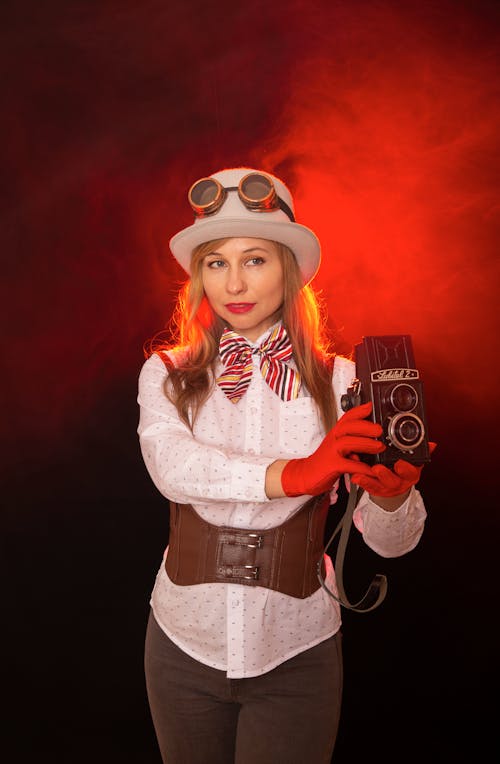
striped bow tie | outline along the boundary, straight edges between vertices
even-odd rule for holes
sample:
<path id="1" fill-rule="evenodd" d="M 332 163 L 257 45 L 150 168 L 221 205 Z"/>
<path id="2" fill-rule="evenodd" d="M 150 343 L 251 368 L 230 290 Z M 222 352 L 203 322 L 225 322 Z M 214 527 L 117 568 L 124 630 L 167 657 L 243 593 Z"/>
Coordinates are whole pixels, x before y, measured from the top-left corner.
<path id="1" fill-rule="evenodd" d="M 245 339 L 232 330 L 225 329 L 221 337 L 219 353 L 226 370 L 215 380 L 232 403 L 237 403 L 247 390 L 251 379 L 253 367 L 252 354 L 260 355 L 260 371 L 267 384 L 281 399 L 287 401 L 297 398 L 301 383 L 300 374 L 287 365 L 292 355 L 292 347 L 284 326 L 278 326 L 273 330 L 268 338 L 257 348 L 252 348 Z"/>

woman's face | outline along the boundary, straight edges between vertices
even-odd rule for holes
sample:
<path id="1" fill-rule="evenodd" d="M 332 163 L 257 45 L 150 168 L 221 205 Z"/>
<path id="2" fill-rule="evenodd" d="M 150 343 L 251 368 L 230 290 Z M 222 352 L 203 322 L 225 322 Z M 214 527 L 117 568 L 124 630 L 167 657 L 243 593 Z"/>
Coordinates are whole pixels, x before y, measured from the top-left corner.
<path id="1" fill-rule="evenodd" d="M 203 287 L 207 298 L 213 310 L 231 328 L 249 340 L 254 341 L 279 319 L 284 296 L 284 281 L 282 264 L 275 244 L 265 239 L 249 238 L 231 238 L 204 257 L 201 269 Z"/>

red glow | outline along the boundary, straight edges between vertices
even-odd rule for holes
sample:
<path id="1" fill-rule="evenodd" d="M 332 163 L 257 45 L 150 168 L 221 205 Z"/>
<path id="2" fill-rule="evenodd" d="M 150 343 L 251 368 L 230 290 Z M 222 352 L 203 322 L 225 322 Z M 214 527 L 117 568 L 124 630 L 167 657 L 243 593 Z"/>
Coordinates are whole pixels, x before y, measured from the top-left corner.
<path id="1" fill-rule="evenodd" d="M 213 320 L 213 313 L 209 305 L 208 300 L 204 297 L 202 301 L 197 315 L 202 326 L 208 328 L 212 324 Z"/>
<path id="2" fill-rule="evenodd" d="M 266 158 L 269 167 L 292 166 L 297 193 L 297 218 L 319 234 L 323 250 L 322 266 L 315 283 L 327 299 L 330 313 L 349 346 L 365 334 L 412 333 L 418 358 L 425 366 L 432 365 L 443 381 L 450 379 L 470 396 L 488 395 L 490 374 L 499 374 L 499 360 L 488 355 L 484 376 L 469 383 L 470 353 L 478 365 L 478 340 L 484 348 L 496 346 L 495 305 L 499 281 L 498 230 L 500 208 L 494 175 L 497 168 L 500 107 L 495 95 L 498 81 L 497 57 L 475 46 L 472 37 L 463 36 L 462 22 L 450 15 L 425 19 L 416 13 L 376 4 L 365 8 L 362 23 L 355 13 L 342 15 L 342 34 L 332 46 L 325 42 L 296 72 L 293 97 L 280 130 L 280 144 Z"/>
<path id="3" fill-rule="evenodd" d="M 499 207 L 497 190 L 499 102 L 497 42 L 487 3 L 303 2 L 291 0 L 284 10 L 278 1 L 257 17 L 250 6 L 219 20 L 206 15 L 198 31 L 180 14 L 175 40 L 170 11 L 146 13 L 134 5 L 119 14 L 103 8 L 97 16 L 72 16 L 70 10 L 40 10 L 29 29 L 20 15 L 9 43 L 15 61 L 5 114 L 8 131 L 5 147 L 11 174 L 3 231 L 7 235 L 5 281 L 19 289 L 20 298 L 10 300 L 11 346 L 21 349 L 10 374 L 11 390 L 22 391 L 23 405 L 16 410 L 12 431 L 21 433 L 36 421 L 44 441 L 52 433 L 55 442 L 70 418 L 82 421 L 110 388 L 134 377 L 142 360 L 141 344 L 167 323 L 183 273 L 168 253 L 168 238 L 193 218 L 185 195 L 195 179 L 226 166 L 244 164 L 277 173 L 295 190 L 297 220 L 317 231 L 323 246 L 323 265 L 314 285 L 322 290 L 344 352 L 364 334 L 409 333 L 413 338 L 417 361 L 437 390 L 452 389 L 463 408 L 490 395 L 490 380 L 499 373 L 496 335 Z M 255 71 L 255 60 L 268 60 L 267 77 Z"/>

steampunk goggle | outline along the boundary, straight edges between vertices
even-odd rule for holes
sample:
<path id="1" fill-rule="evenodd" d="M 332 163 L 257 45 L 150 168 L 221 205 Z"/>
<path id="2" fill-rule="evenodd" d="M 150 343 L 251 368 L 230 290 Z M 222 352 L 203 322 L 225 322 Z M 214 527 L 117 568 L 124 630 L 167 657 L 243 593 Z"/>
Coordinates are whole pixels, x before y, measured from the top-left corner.
<path id="1" fill-rule="evenodd" d="M 203 218 L 215 214 L 222 206 L 226 200 L 228 192 L 237 192 L 240 199 L 246 208 L 254 212 L 270 212 L 282 209 L 292 222 L 296 222 L 293 213 L 285 201 L 278 196 L 272 179 L 265 174 L 253 172 L 248 174 L 242 178 L 237 186 L 225 187 L 216 179 L 212 177 L 205 177 L 195 182 L 191 187 L 188 193 L 188 198 L 196 218 Z"/>

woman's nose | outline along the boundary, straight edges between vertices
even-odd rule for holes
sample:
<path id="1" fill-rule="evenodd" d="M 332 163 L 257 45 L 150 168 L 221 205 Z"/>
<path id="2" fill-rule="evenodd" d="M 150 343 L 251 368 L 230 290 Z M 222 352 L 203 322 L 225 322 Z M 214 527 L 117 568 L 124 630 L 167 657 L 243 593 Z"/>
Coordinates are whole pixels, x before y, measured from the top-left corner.
<path id="1" fill-rule="evenodd" d="M 244 279 L 239 269 L 231 269 L 228 273 L 227 279 L 226 286 L 227 291 L 232 294 L 238 294 L 244 292 L 246 288 L 246 284 Z"/>

